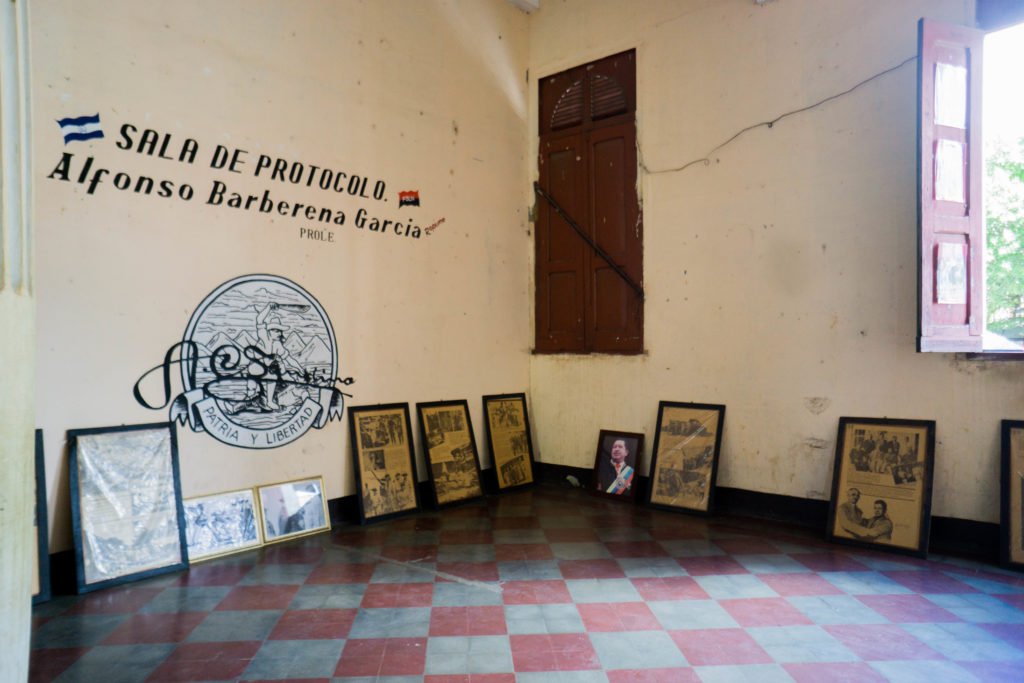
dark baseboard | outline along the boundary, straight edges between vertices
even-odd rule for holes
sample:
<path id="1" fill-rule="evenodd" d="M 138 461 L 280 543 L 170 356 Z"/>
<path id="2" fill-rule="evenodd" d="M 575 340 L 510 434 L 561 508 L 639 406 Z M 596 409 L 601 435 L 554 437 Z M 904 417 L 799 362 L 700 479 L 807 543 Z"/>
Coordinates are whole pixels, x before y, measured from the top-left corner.
<path id="1" fill-rule="evenodd" d="M 824 538 L 828 520 L 829 502 L 719 486 L 715 491 L 715 515 L 763 519 L 817 531 Z M 999 560 L 999 525 L 955 518 L 932 516 L 929 551 L 934 554 L 957 556 L 996 564 Z M 74 551 L 69 550 L 50 554 L 52 595 L 72 594 L 76 591 Z M 592 474 L 590 469 L 536 462 L 535 472 L 538 483 L 566 484 L 566 478 L 571 475 L 585 488 L 589 488 Z M 355 494 L 327 501 L 333 527 L 359 523 L 358 501 Z M 418 484 L 421 504 L 424 509 L 430 509 L 435 504 L 429 480 Z M 489 495 L 498 491 L 494 469 L 482 470 L 484 491 Z M 648 481 L 647 477 L 637 477 L 635 499 L 638 503 L 646 499 Z"/>

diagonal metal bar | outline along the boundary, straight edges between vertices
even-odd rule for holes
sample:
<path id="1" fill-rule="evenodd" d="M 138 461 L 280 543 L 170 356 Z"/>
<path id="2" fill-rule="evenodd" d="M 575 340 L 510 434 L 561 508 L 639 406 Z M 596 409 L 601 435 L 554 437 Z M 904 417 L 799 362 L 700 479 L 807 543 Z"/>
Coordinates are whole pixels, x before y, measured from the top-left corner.
<path id="1" fill-rule="evenodd" d="M 536 194 L 546 200 L 558 215 L 576 232 L 578 236 L 586 242 L 613 270 L 639 297 L 642 302 L 645 298 L 643 288 L 636 283 L 622 267 L 613 261 L 611 256 L 596 243 L 562 207 L 555 199 L 544 191 L 538 182 L 534 182 L 534 189 Z"/>

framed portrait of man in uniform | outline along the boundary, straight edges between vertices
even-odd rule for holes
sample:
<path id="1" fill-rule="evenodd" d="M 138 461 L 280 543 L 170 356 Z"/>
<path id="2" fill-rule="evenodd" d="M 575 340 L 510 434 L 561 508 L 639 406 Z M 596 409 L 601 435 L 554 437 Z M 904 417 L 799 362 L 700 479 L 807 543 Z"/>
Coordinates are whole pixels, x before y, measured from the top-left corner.
<path id="1" fill-rule="evenodd" d="M 596 493 L 614 498 L 632 500 L 635 494 L 638 462 L 643 449 L 644 441 L 644 434 L 607 430 L 601 430 L 599 437 L 591 485 L 592 490 Z"/>

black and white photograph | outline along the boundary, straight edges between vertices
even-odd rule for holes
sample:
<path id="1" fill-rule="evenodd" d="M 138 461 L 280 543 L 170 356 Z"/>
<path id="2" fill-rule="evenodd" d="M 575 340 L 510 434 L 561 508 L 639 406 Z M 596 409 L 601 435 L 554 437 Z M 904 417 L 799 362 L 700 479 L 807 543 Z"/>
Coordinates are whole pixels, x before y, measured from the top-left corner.
<path id="1" fill-rule="evenodd" d="M 713 501 L 718 459 L 720 453 L 725 410 L 725 405 L 660 401 L 652 460 L 648 502 L 655 507 L 705 514 L 711 514 Z"/>
<path id="2" fill-rule="evenodd" d="M 363 523 L 388 519 L 398 515 L 414 511 L 419 507 L 408 404 L 385 405 L 353 407 L 349 409 L 349 420 L 355 476 L 360 508 L 360 518 Z"/>
<path id="3" fill-rule="evenodd" d="M 330 530 L 326 500 L 321 476 L 314 478 L 261 486 L 258 489 L 265 541 L 269 543 Z"/>
<path id="4" fill-rule="evenodd" d="M 499 489 L 504 490 L 533 483 L 533 450 L 529 419 L 526 405 L 525 394 L 512 394 L 483 396 L 486 432 L 489 448 L 495 469 Z"/>
<path id="5" fill-rule="evenodd" d="M 254 489 L 243 489 L 235 491 L 192 498 L 184 500 L 188 551 L 191 563 L 262 546 L 261 528 L 258 519 Z"/>
<path id="6" fill-rule="evenodd" d="M 427 461 L 437 504 L 442 505 L 473 499 L 483 495 L 477 451 L 466 400 L 422 404 L 417 404 L 422 435 L 427 452 Z"/>

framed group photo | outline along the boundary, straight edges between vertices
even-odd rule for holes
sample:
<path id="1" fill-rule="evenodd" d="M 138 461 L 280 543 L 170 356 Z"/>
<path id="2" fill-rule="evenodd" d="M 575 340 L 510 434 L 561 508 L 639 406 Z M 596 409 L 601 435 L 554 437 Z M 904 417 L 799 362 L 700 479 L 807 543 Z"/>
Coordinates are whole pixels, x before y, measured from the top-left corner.
<path id="1" fill-rule="evenodd" d="M 534 455 L 525 394 L 512 394 L 490 395 L 483 397 L 486 434 L 488 445 L 493 461 L 499 490 L 506 490 L 528 485 L 534 483 Z"/>
<path id="2" fill-rule="evenodd" d="M 428 469 L 438 507 L 472 500 L 483 496 L 478 455 L 467 402 L 463 400 L 417 403 L 417 409 Z"/>
<path id="3" fill-rule="evenodd" d="M 48 548 L 48 521 L 43 434 L 41 429 L 35 429 L 35 490 L 34 527 L 37 544 L 37 550 L 34 566 L 32 589 L 32 604 L 38 604 L 51 598 L 50 566 Z"/>
<path id="4" fill-rule="evenodd" d="M 191 563 L 214 558 L 263 546 L 262 527 L 259 521 L 254 488 L 233 491 L 190 498 L 184 501 L 188 555 Z"/>
<path id="5" fill-rule="evenodd" d="M 176 436 L 173 422 L 68 431 L 72 522 L 77 568 L 77 590 L 82 593 L 185 568 L 188 564 L 185 521 L 182 502 Z"/>
<path id="6" fill-rule="evenodd" d="M 934 461 L 935 421 L 841 417 L 839 427 L 834 466 L 828 532 L 829 540 L 924 557 L 927 553 Z"/>
<path id="7" fill-rule="evenodd" d="M 349 425 L 361 522 L 379 521 L 416 511 L 419 507 L 419 502 L 411 426 L 408 404 L 395 404 L 353 407 L 348 409 Z"/>
<path id="8" fill-rule="evenodd" d="M 260 486 L 257 489 L 265 542 L 268 544 L 330 530 L 329 515 L 322 477 L 310 478 Z"/>
<path id="9" fill-rule="evenodd" d="M 1003 420 L 1001 432 L 1001 480 L 1000 553 L 1002 565 L 1018 570 L 1024 570 L 1024 421 L 1014 420 Z"/>
<path id="10" fill-rule="evenodd" d="M 725 411 L 725 405 L 660 401 L 652 457 L 648 503 L 654 507 L 707 515 L 712 513 L 716 478 L 720 453 Z"/>
<path id="11" fill-rule="evenodd" d="M 624 500 L 632 500 L 635 495 L 636 471 L 641 453 L 643 452 L 644 434 L 606 430 L 600 430 L 592 478 L 592 487 L 596 493 Z"/>

